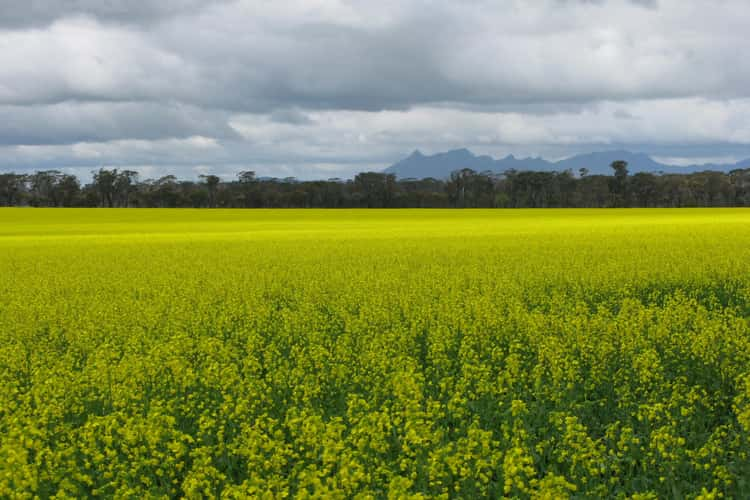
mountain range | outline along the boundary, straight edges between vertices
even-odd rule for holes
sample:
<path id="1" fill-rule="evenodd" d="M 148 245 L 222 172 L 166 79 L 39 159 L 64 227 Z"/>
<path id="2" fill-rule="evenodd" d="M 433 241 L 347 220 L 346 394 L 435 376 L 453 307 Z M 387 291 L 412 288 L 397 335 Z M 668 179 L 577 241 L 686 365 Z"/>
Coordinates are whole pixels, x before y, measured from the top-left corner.
<path id="1" fill-rule="evenodd" d="M 579 169 L 586 168 L 591 175 L 611 175 L 610 163 L 620 160 L 628 162 L 628 171 L 632 174 L 641 172 L 662 173 L 689 173 L 708 170 L 726 172 L 740 168 L 750 168 L 750 158 L 733 164 L 706 164 L 683 166 L 668 165 L 658 162 L 646 154 L 619 150 L 596 152 L 578 155 L 557 161 L 549 161 L 540 157 L 532 158 L 516 158 L 511 154 L 499 160 L 486 155 L 477 156 L 467 149 L 463 148 L 427 156 L 416 150 L 407 157 L 386 168 L 383 172 L 394 174 L 399 178 L 448 178 L 453 171 L 465 168 L 469 168 L 478 172 L 489 171 L 499 173 L 513 169 L 520 171 L 563 171 L 569 169 L 578 175 Z"/>

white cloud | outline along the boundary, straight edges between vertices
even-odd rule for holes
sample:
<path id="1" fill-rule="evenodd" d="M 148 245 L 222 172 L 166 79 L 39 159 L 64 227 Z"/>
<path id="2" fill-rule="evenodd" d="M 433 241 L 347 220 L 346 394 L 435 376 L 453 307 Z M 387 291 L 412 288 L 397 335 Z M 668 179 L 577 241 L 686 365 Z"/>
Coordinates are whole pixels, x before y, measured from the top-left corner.
<path id="1" fill-rule="evenodd" d="M 58 21 L 46 28 L 23 31 L 0 31 L 0 103 L 17 105 L 54 103 L 62 100 L 99 101 L 130 101 L 143 99 L 164 98 L 170 95 L 180 99 L 189 92 L 194 77 L 191 62 L 154 44 L 143 32 L 103 25 L 89 18 L 77 17 Z"/>
<path id="2" fill-rule="evenodd" d="M 562 112 L 546 115 L 511 112 L 483 112 L 463 109 L 418 107 L 403 111 L 314 111 L 307 116 L 314 125 L 314 135 L 310 135 L 311 126 L 272 122 L 267 115 L 236 115 L 230 122 L 231 126 L 249 142 L 258 146 L 279 146 L 291 151 L 299 149 L 306 154 L 321 154 L 330 149 L 339 148 L 343 152 L 357 149 L 364 145 L 373 151 L 401 150 L 409 145 L 438 148 L 465 145 L 527 146 L 537 144 L 603 144 L 632 142 L 637 143 L 671 144 L 682 141 L 693 144 L 717 144 L 732 136 L 736 143 L 750 144 L 747 138 L 750 125 L 745 118 L 750 112 L 750 99 L 719 101 L 696 98 L 601 102 L 577 112 Z M 624 112 L 639 119 L 621 119 Z"/>

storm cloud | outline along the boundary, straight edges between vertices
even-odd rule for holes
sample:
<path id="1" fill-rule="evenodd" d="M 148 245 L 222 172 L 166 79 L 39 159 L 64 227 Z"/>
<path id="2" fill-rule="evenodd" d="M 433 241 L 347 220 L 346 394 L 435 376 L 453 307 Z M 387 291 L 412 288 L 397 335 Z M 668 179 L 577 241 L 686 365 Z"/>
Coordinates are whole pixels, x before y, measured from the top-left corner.
<path id="1" fill-rule="evenodd" d="M 740 0 L 556 0 L 491 2 L 298 0 L 270 2 L 266 0 L 213 1 L 173 0 L 130 2 L 85 0 L 0 2 L 0 169 L 27 168 L 39 162 L 59 168 L 82 168 L 81 151 L 96 151 L 83 163 L 148 167 L 156 174 L 164 172 L 193 175 L 197 166 L 231 176 L 234 168 L 252 167 L 267 175 L 296 175 L 304 178 L 351 174 L 359 169 L 384 167 L 417 147 L 427 152 L 465 146 L 497 157 L 508 153 L 556 156 L 617 145 L 675 157 L 702 155 L 707 157 L 750 156 L 750 60 L 744 56 L 750 5 Z M 193 144 L 208 144 L 195 154 L 184 154 Z"/>

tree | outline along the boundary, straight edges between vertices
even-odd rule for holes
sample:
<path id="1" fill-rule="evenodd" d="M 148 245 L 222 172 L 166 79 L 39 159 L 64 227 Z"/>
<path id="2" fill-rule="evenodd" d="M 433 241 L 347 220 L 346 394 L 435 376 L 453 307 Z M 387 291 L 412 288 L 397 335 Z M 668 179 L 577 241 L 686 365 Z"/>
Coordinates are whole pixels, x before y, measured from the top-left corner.
<path id="1" fill-rule="evenodd" d="M 79 203 L 79 196 L 81 191 L 81 187 L 77 177 L 71 174 L 63 174 L 58 180 L 56 189 L 59 193 L 58 199 L 59 199 L 62 206 L 70 207 Z"/>
<path id="2" fill-rule="evenodd" d="M 579 206 L 591 208 L 600 207 L 606 207 L 611 205 L 611 193 L 610 178 L 603 175 L 590 175 L 580 179 L 577 183 L 577 196 L 579 200 Z"/>
<path id="3" fill-rule="evenodd" d="M 356 175 L 354 181 L 354 186 L 356 191 L 360 196 L 367 208 L 382 207 L 389 207 L 395 191 L 395 175 L 376 172 L 364 172 Z"/>
<path id="4" fill-rule="evenodd" d="M 177 203 L 178 199 L 178 194 L 177 189 L 178 185 L 177 178 L 173 175 L 166 175 L 158 179 L 155 184 L 157 199 L 160 207 L 175 207 L 179 205 Z"/>
<path id="5" fill-rule="evenodd" d="M 130 170 L 125 170 L 118 173 L 115 169 L 116 175 L 113 188 L 114 190 L 114 195 L 117 205 L 123 207 L 128 207 L 130 204 L 130 200 L 131 194 L 137 190 L 137 184 L 138 172 Z"/>
<path id="6" fill-rule="evenodd" d="M 242 171 L 238 173 L 238 179 L 241 189 L 244 207 L 248 208 L 253 206 L 254 191 L 257 183 L 256 174 L 254 171 Z"/>
<path id="7" fill-rule="evenodd" d="M 454 207 L 459 208 L 465 208 L 467 205 L 467 189 L 471 182 L 472 178 L 476 175 L 475 171 L 469 168 L 465 168 L 451 172 L 449 183 L 448 182 L 449 194 L 454 202 Z"/>
<path id="8" fill-rule="evenodd" d="M 0 203 L 6 206 L 11 206 L 19 204 L 20 200 L 20 196 L 24 189 L 27 177 L 22 174 L 16 174 L 12 172 L 0 174 Z"/>
<path id="9" fill-rule="evenodd" d="M 614 170 L 614 176 L 611 183 L 611 191 L 613 195 L 614 202 L 614 206 L 625 206 L 627 186 L 628 169 L 627 168 L 628 164 L 626 161 L 618 160 L 611 163 L 610 167 Z"/>
<path id="10" fill-rule="evenodd" d="M 654 205 L 658 197 L 658 192 L 659 188 L 658 181 L 658 177 L 651 173 L 639 172 L 634 175 L 630 178 L 629 185 L 630 193 L 633 199 L 635 205 L 643 207 L 649 207 Z"/>
<path id="11" fill-rule="evenodd" d="M 738 169 L 732 170 L 729 174 L 730 182 L 734 191 L 734 197 L 733 204 L 740 206 L 745 206 L 750 205 L 750 168 L 745 169 Z"/>
<path id="12" fill-rule="evenodd" d="M 57 206 L 56 194 L 54 189 L 57 179 L 61 172 L 54 170 L 38 171 L 29 177 L 32 197 L 32 202 L 34 206 Z"/>
<path id="13" fill-rule="evenodd" d="M 419 208 L 476 207 L 489 208 L 642 206 L 647 207 L 720 206 L 750 206 L 750 168 L 733 170 L 728 173 L 710 171 L 682 174 L 628 173 L 627 162 L 614 162 L 611 166 L 614 175 L 592 175 L 583 167 L 576 176 L 570 169 L 562 172 L 509 170 L 500 176 L 488 170 L 480 173 L 468 168 L 453 172 L 449 179 L 398 179 L 393 175 L 380 172 L 364 172 L 349 180 L 336 179 L 305 181 L 290 177 L 257 179 L 253 171 L 242 171 L 235 182 L 224 182 L 216 175 L 201 175 L 199 181 L 181 181 L 171 174 L 156 180 L 139 181 L 137 172 L 131 170 L 103 169 L 93 172 L 93 181 L 83 187 L 75 176 L 55 170 L 43 170 L 28 174 L 0 173 L 0 205 L 137 207 L 321 207 L 336 208 L 359 207 L 408 207 Z"/>
<path id="14" fill-rule="evenodd" d="M 109 170 L 102 168 L 97 171 L 93 172 L 93 184 L 100 197 L 100 201 L 101 205 L 111 208 L 114 206 L 114 202 L 116 190 L 116 184 L 118 176 L 118 172 L 117 169 Z"/>
<path id="15" fill-rule="evenodd" d="M 556 206 L 563 207 L 571 207 L 576 206 L 576 180 L 572 170 L 568 169 L 562 172 L 556 173 L 554 181 L 556 185 L 556 190 L 559 194 L 559 198 L 556 202 Z"/>
<path id="16" fill-rule="evenodd" d="M 216 192 L 221 179 L 217 175 L 200 175 L 200 178 L 205 182 L 208 193 L 208 199 L 209 207 L 214 208 L 216 207 Z"/>
<path id="17" fill-rule="evenodd" d="M 37 206 L 71 206 L 75 204 L 80 191 L 80 185 L 77 178 L 73 175 L 69 174 L 65 174 L 57 170 L 47 170 L 45 171 L 37 171 L 29 177 L 32 196 L 32 203 Z"/>

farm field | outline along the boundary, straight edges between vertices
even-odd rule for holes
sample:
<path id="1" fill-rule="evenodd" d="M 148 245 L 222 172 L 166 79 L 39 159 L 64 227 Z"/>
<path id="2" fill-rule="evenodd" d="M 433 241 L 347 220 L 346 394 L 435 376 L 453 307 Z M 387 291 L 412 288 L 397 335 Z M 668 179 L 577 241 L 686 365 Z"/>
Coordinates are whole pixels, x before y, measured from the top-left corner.
<path id="1" fill-rule="evenodd" d="M 583 498 L 741 498 L 750 490 L 750 209 L 616 210 L 200 210 L 0 209 L 0 497 L 64 496 L 278 498 L 484 498 L 488 497 Z"/>

